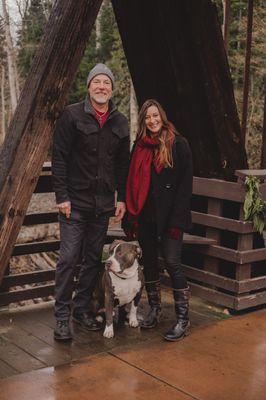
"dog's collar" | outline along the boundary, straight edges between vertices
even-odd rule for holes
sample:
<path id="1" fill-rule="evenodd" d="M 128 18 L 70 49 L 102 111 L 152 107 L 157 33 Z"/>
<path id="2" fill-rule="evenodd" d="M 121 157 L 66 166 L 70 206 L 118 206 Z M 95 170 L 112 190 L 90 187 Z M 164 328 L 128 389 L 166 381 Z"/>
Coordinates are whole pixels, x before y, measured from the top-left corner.
<path id="1" fill-rule="evenodd" d="M 132 278 L 136 276 L 137 274 L 137 269 L 133 274 L 125 277 L 121 276 L 120 273 L 117 273 L 113 271 L 108 271 L 110 272 L 116 276 L 117 277 L 124 280 Z"/>
<path id="2" fill-rule="evenodd" d="M 125 280 L 128 278 L 125 278 L 121 276 L 120 276 L 116 273 L 112 271 L 108 271 L 110 272 L 116 276 L 117 277 L 121 279 Z"/>

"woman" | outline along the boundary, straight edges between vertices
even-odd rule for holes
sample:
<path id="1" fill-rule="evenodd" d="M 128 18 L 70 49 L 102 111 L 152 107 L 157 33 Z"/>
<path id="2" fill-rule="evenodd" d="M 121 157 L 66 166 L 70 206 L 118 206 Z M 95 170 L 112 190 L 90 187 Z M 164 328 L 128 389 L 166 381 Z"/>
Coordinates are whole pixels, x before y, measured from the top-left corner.
<path id="1" fill-rule="evenodd" d="M 183 237 L 183 232 L 191 229 L 191 221 L 190 202 L 192 190 L 192 176 L 193 178 L 191 152 L 186 139 L 182 137 L 168 120 L 165 112 L 160 104 L 154 100 L 147 100 L 143 105 L 139 114 L 139 126 L 136 141 L 133 149 L 127 185 L 126 199 L 129 218 L 137 221 L 138 229 L 137 236 L 143 252 L 143 259 L 145 282 L 150 308 L 149 312 L 141 324 L 142 328 L 152 328 L 156 326 L 160 318 L 161 310 L 160 284 L 158 262 L 158 251 L 160 247 L 167 271 L 171 277 L 177 322 L 164 336 L 165 340 L 176 341 L 181 339 L 188 334 L 189 322 L 188 312 L 189 302 L 189 288 L 181 266 L 181 252 Z"/>

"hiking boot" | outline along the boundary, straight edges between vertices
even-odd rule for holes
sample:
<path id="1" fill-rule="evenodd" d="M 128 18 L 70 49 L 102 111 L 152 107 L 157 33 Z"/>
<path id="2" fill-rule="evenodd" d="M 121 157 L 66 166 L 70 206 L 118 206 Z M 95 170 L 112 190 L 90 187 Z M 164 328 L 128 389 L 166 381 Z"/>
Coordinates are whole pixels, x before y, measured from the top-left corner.
<path id="1" fill-rule="evenodd" d="M 72 333 L 70 329 L 69 322 L 68 320 L 60 320 L 56 322 L 56 326 L 54 330 L 54 339 L 58 341 L 67 341 L 72 340 Z"/>

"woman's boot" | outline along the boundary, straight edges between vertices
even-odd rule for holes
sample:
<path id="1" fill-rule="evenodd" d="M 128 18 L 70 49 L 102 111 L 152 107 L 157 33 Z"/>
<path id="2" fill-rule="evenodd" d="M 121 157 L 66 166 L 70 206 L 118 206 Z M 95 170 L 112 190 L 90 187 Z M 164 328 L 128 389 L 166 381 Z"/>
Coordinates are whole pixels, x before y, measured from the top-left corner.
<path id="1" fill-rule="evenodd" d="M 160 281 L 155 281 L 151 282 L 146 282 L 145 285 L 148 297 L 148 301 L 150 306 L 150 309 L 148 313 L 140 324 L 141 328 L 148 329 L 156 327 L 160 319 L 161 311 L 161 296 Z"/>
<path id="2" fill-rule="evenodd" d="M 183 289 L 174 289 L 175 310 L 177 318 L 177 322 L 164 336 L 165 339 L 169 341 L 177 341 L 183 338 L 188 335 L 188 332 L 190 325 L 188 313 L 189 308 L 189 304 L 190 290 L 188 286 L 187 288 Z"/>

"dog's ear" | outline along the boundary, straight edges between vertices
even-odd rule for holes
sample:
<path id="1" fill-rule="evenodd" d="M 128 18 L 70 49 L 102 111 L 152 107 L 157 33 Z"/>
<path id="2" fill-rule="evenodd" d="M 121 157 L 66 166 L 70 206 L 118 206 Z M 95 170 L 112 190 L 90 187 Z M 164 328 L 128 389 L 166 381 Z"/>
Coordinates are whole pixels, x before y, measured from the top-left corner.
<path id="1" fill-rule="evenodd" d="M 142 256 L 142 250 L 140 246 L 139 245 L 135 245 L 136 253 L 137 253 L 137 257 L 139 260 Z"/>
<path id="2" fill-rule="evenodd" d="M 118 244 L 123 243 L 123 241 L 121 240 L 117 240 L 117 239 L 115 240 L 110 244 L 109 249 L 109 254 L 111 253 Z"/>

